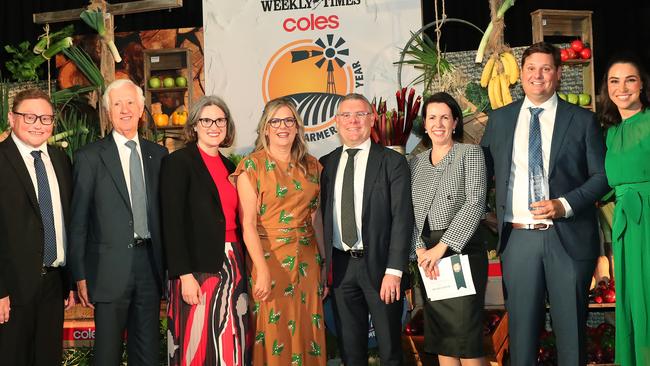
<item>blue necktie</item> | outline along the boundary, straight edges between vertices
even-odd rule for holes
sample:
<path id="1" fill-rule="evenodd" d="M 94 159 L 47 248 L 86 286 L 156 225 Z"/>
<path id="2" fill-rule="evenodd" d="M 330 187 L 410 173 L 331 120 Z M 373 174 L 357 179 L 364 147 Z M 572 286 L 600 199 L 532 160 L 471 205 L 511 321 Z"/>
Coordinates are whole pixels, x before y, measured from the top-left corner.
<path id="1" fill-rule="evenodd" d="M 47 173 L 42 159 L 40 149 L 30 152 L 34 159 L 34 164 L 37 181 L 38 193 L 38 200 L 42 221 L 44 233 L 43 265 L 48 267 L 52 265 L 57 258 L 56 237 L 52 201 Z"/>
<path id="2" fill-rule="evenodd" d="M 134 225 L 134 233 L 140 238 L 150 238 L 147 221 L 146 200 L 146 195 L 142 170 L 142 164 L 137 149 L 136 141 L 130 140 L 126 142 L 126 146 L 131 150 L 129 162 L 130 185 L 131 191 L 132 210 Z"/>
<path id="3" fill-rule="evenodd" d="M 542 150 L 541 135 L 539 116 L 543 111 L 543 108 L 536 108 L 530 107 L 529 109 L 531 114 L 529 134 L 528 158 L 529 191 L 528 200 L 529 208 L 531 203 L 543 200 L 545 199 L 544 190 L 543 186 L 544 182 L 543 154 Z"/>

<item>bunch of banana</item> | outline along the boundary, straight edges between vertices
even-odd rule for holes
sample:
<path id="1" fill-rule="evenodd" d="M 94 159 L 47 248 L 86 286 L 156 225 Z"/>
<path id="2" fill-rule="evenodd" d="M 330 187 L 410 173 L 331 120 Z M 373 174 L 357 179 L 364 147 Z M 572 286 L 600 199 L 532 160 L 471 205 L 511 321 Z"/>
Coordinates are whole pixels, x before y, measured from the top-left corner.
<path id="1" fill-rule="evenodd" d="M 516 60 L 514 56 L 511 52 L 503 52 L 500 54 L 493 54 L 488 60 L 482 72 L 480 82 L 481 86 L 488 89 L 488 95 L 492 109 L 496 109 L 506 105 L 512 102 L 512 97 L 509 89 L 510 85 L 516 83 L 519 77 L 519 68 Z"/>

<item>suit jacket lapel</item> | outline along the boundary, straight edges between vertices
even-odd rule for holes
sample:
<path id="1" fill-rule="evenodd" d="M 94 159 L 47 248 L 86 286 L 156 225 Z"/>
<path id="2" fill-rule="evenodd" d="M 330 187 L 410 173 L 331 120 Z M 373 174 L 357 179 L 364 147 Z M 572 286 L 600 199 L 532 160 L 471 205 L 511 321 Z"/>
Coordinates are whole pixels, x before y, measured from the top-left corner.
<path id="1" fill-rule="evenodd" d="M 187 145 L 188 147 L 194 167 L 195 172 L 196 171 L 198 176 L 201 183 L 207 187 L 214 199 L 216 199 L 220 207 L 220 199 L 217 188 L 214 181 L 211 176 L 196 144 Z"/>
<path id="2" fill-rule="evenodd" d="M 32 206 L 40 218 L 40 210 L 36 194 L 31 177 L 30 176 L 24 161 L 20 153 L 11 136 L 8 136 L 4 144 L 4 152 L 7 159 L 13 168 L 21 182 L 23 187 L 26 191 Z"/>
<path id="3" fill-rule="evenodd" d="M 332 226 L 337 224 L 333 220 L 333 204 L 335 192 L 335 187 L 336 177 L 341 156 L 342 152 L 342 146 L 340 146 L 333 151 L 328 159 L 328 163 L 325 167 L 325 172 L 324 176 L 326 176 L 328 180 L 326 183 L 327 185 L 327 192 L 326 192 L 328 199 L 325 203 L 327 206 L 325 212 L 328 213 L 323 219 L 325 224 L 327 222 L 332 222 Z"/>
<path id="4" fill-rule="evenodd" d="M 373 186 L 374 188 L 374 183 L 384 160 L 379 158 L 382 153 L 382 147 L 374 142 L 371 145 L 368 158 L 368 162 L 366 168 L 366 172 L 364 182 L 363 198 L 362 213 L 362 220 L 369 206 Z"/>
<path id="5" fill-rule="evenodd" d="M 549 161 L 549 176 L 553 171 L 558 155 L 563 146 L 563 141 L 569 128 L 572 117 L 572 113 L 570 111 L 566 102 L 558 98 L 558 104 L 556 110 L 556 114 L 553 131 Z"/>
<path id="6" fill-rule="evenodd" d="M 103 150 L 100 154 L 102 160 L 114 183 L 127 207 L 131 208 L 131 204 L 121 163 L 118 150 L 114 140 L 112 134 L 109 134 L 103 141 Z"/>
<path id="7" fill-rule="evenodd" d="M 523 103 L 523 99 L 513 103 L 510 111 L 510 115 L 501 122 L 498 122 L 503 125 L 496 127 L 505 133 L 503 137 L 504 147 L 504 154 L 503 158 L 506 159 L 506 166 L 511 168 L 512 160 L 512 155 L 514 140 L 515 131 L 521 108 Z"/>

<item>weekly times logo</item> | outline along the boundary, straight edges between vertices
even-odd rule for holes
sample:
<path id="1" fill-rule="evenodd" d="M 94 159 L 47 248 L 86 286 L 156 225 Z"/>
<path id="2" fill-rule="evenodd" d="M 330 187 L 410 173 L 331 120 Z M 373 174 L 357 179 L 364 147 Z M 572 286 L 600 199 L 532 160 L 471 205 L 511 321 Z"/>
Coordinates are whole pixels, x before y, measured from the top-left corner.
<path id="1" fill-rule="evenodd" d="M 316 39 L 304 39 L 293 41 L 282 46 L 270 58 L 265 68 L 262 83 L 262 91 L 264 103 L 279 97 L 285 97 L 291 99 L 296 105 L 298 111 L 304 122 L 306 140 L 311 142 L 326 139 L 337 134 L 334 120 L 339 101 L 347 94 L 364 85 L 363 74 L 360 61 L 350 62 L 350 51 L 344 38 L 331 34 L 326 35 Z"/>

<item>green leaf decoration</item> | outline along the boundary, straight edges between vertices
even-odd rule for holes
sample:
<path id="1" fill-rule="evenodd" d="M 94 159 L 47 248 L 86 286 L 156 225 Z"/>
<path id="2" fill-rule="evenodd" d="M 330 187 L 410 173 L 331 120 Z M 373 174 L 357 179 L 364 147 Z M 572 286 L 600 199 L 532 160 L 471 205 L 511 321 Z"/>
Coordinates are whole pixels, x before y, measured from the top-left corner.
<path id="1" fill-rule="evenodd" d="M 251 287 L 253 287 L 253 281 L 252 276 L 248 276 L 248 280 L 250 288 Z"/>
<path id="2" fill-rule="evenodd" d="M 320 266 L 324 265 L 323 264 L 323 260 L 321 255 L 318 251 L 315 255 L 316 263 Z"/>
<path id="3" fill-rule="evenodd" d="M 249 159 L 246 159 L 244 164 L 245 168 L 245 169 L 249 170 L 250 169 L 257 170 L 256 164 L 255 163 L 252 159 L 248 158 Z"/>
<path id="4" fill-rule="evenodd" d="M 301 182 L 294 179 L 292 181 L 294 185 L 294 188 L 298 191 L 303 191 L 302 185 Z"/>
<path id="5" fill-rule="evenodd" d="M 304 246 L 308 246 L 312 243 L 311 242 L 309 237 L 301 237 L 299 240 L 299 244 Z"/>
<path id="6" fill-rule="evenodd" d="M 274 340 L 273 346 L 272 349 L 272 355 L 276 355 L 276 356 L 280 355 L 284 348 L 284 344 L 279 344 L 277 340 Z"/>
<path id="7" fill-rule="evenodd" d="M 315 356 L 320 356 L 321 354 L 321 346 L 316 343 L 315 341 L 311 341 L 311 349 L 309 352 L 310 355 Z"/>
<path id="8" fill-rule="evenodd" d="M 321 327 L 321 323 L 322 317 L 320 314 L 312 314 L 311 318 L 312 320 L 312 324 L 318 329 L 322 328 Z"/>
<path id="9" fill-rule="evenodd" d="M 299 227 L 298 230 L 299 233 L 303 233 L 303 234 L 307 232 L 307 223 L 303 224 L 305 225 Z"/>
<path id="10" fill-rule="evenodd" d="M 304 277 L 308 276 L 307 275 L 307 271 L 308 265 L 306 262 L 301 262 L 300 264 L 299 262 L 298 268 L 299 274 Z"/>
<path id="11" fill-rule="evenodd" d="M 286 234 L 290 233 L 296 229 L 294 228 L 283 228 L 279 229 L 280 232 L 284 234 Z"/>
<path id="12" fill-rule="evenodd" d="M 293 269 L 295 265 L 295 261 L 296 257 L 287 255 L 283 260 L 281 264 L 282 267 L 288 267 L 289 269 L 290 270 L 294 270 Z"/>
<path id="13" fill-rule="evenodd" d="M 276 197 L 279 198 L 284 198 L 286 195 L 288 191 L 288 188 L 280 185 L 278 182 L 276 185 Z"/>
<path id="14" fill-rule="evenodd" d="M 291 364 L 294 365 L 298 366 L 302 366 L 302 355 L 300 354 L 293 353 L 291 359 Z"/>
<path id="15" fill-rule="evenodd" d="M 264 344 L 265 342 L 265 333 L 262 331 L 260 331 L 256 334 L 255 339 L 255 344 Z"/>
<path id="16" fill-rule="evenodd" d="M 280 212 L 279 223 L 288 224 L 292 221 L 293 217 L 293 216 L 290 212 L 286 212 L 284 209 Z"/>
<path id="17" fill-rule="evenodd" d="M 301 291 L 301 302 L 302 304 L 306 304 L 306 293 L 303 291 Z"/>
<path id="18" fill-rule="evenodd" d="M 308 181 L 312 183 L 317 184 L 319 183 L 319 176 L 317 175 L 308 174 L 307 177 Z"/>
<path id="19" fill-rule="evenodd" d="M 269 259 L 271 255 L 271 253 L 269 252 L 265 252 L 264 254 L 264 258 L 267 259 Z"/>
<path id="20" fill-rule="evenodd" d="M 270 310 L 268 323 L 271 324 L 277 324 L 280 318 L 281 312 L 277 312 L 277 313 L 271 308 Z"/>
<path id="21" fill-rule="evenodd" d="M 257 189 L 257 192 L 261 191 L 260 190 L 261 182 L 260 184 L 260 179 L 257 179 L 256 185 Z"/>
<path id="22" fill-rule="evenodd" d="M 254 305 L 253 309 L 253 313 L 255 314 L 259 313 L 260 305 L 260 303 L 259 302 L 255 302 Z"/>
<path id="23" fill-rule="evenodd" d="M 292 239 L 291 237 L 278 237 L 277 239 L 276 237 L 276 242 L 278 242 L 286 245 L 290 243 Z"/>
<path id="24" fill-rule="evenodd" d="M 284 290 L 284 295 L 287 296 L 292 296 L 293 298 L 295 287 L 295 285 L 293 284 L 289 284 Z"/>
<path id="25" fill-rule="evenodd" d="M 321 297 L 323 296 L 324 292 L 324 286 L 320 283 L 319 283 L 317 291 L 318 296 Z"/>
<path id="26" fill-rule="evenodd" d="M 318 207 L 319 199 L 317 196 L 310 200 L 308 207 L 313 210 L 314 209 Z"/>
<path id="27" fill-rule="evenodd" d="M 290 330 L 292 337 L 295 334 L 296 324 L 295 320 L 289 320 L 288 323 L 288 329 Z"/>
<path id="28" fill-rule="evenodd" d="M 274 170 L 276 167 L 276 163 L 268 160 L 269 159 L 265 159 L 265 168 L 267 172 Z"/>
<path id="29" fill-rule="evenodd" d="M 259 212 L 259 216 L 260 216 L 264 215 L 267 209 L 267 205 L 263 203 L 260 205 Z"/>

